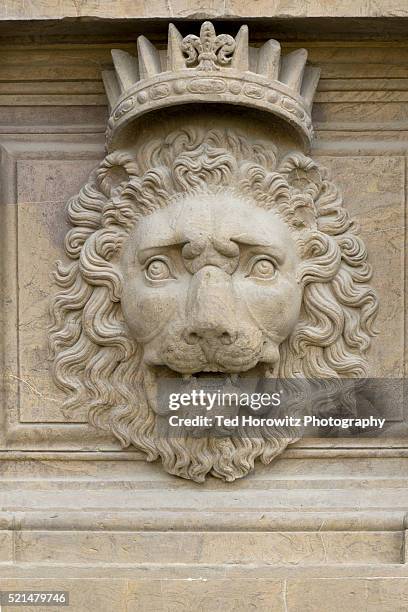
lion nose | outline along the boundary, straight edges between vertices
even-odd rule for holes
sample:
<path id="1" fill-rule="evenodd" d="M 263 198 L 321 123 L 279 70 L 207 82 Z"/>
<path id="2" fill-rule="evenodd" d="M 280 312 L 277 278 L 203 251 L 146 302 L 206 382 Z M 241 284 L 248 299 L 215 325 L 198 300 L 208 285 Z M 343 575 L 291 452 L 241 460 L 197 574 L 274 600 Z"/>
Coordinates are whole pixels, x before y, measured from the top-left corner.
<path id="1" fill-rule="evenodd" d="M 237 338 L 234 293 L 231 276 L 218 267 L 207 265 L 197 272 L 191 282 L 187 307 L 187 324 L 184 336 L 187 344 L 208 343 L 220 343 L 226 345 L 234 343 Z"/>

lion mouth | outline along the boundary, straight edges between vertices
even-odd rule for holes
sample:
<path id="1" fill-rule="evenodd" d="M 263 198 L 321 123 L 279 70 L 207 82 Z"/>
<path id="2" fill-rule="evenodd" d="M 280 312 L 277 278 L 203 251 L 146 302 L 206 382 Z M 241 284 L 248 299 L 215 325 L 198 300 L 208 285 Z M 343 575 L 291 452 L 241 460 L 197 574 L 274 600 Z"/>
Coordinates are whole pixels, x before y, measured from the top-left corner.
<path id="1" fill-rule="evenodd" d="M 234 384 L 238 383 L 241 378 L 261 378 L 270 375 L 270 365 L 263 362 L 258 362 L 255 366 L 239 372 L 234 371 L 230 371 L 226 368 L 222 369 L 207 366 L 200 370 L 188 372 L 177 371 L 166 365 L 154 366 L 155 373 L 157 378 L 178 378 L 188 382 L 204 383 L 209 380 L 223 382 L 230 382 Z"/>

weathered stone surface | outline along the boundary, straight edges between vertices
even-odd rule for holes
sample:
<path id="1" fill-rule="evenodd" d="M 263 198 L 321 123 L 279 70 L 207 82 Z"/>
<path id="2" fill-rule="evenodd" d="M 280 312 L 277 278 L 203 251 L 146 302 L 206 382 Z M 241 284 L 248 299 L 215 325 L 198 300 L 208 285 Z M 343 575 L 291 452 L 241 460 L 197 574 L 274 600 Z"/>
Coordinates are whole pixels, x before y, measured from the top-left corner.
<path id="1" fill-rule="evenodd" d="M 0 531 L 0 564 L 13 562 L 13 535 L 12 531 Z"/>
<path id="2" fill-rule="evenodd" d="M 93 17 L 118 19 L 143 18 L 216 18 L 257 18 L 276 17 L 288 19 L 295 17 L 376 17 L 387 16 L 396 18 L 408 15 L 408 11 L 404 0 L 341 0 L 326 2 L 320 0 L 302 1 L 290 0 L 258 0 L 250 4 L 240 0 L 151 0 L 147 3 L 140 0 L 120 0 L 113 3 L 108 0 L 82 0 L 75 2 L 64 0 L 56 3 L 51 0 L 33 0 L 20 3 L 13 0 L 4 0 L 0 14 L 0 19 L 60 19 L 66 17 Z"/>
<path id="3" fill-rule="evenodd" d="M 293 445 L 282 458 L 231 485 L 214 480 L 199 486 L 167 475 L 158 464 L 146 465 L 138 452 L 121 451 L 110 435 L 100 435 L 86 424 L 87 409 L 74 418 L 63 413 L 61 404 L 50 401 L 57 393 L 47 369 L 47 304 L 51 289 L 50 273 L 55 259 L 62 258 L 62 240 L 66 230 L 65 200 L 77 191 L 102 158 L 107 101 L 101 78 L 101 70 L 112 69 L 109 41 L 136 56 L 133 34 L 121 45 L 119 31 L 112 25 L 100 44 L 87 44 L 83 36 L 74 44 L 3 46 L 0 70 L 1 217 L 1 264 L 5 268 L 4 345 L 6 350 L 8 399 L 2 412 L 0 467 L 0 577 L 0 589 L 69 589 L 73 610 L 220 610 L 277 609 L 283 612 L 396 611 L 407 609 L 406 521 L 408 448 L 404 438 L 308 440 Z M 317 136 L 310 156 L 329 168 L 343 195 L 345 208 L 358 220 L 374 271 L 373 284 L 380 295 L 379 335 L 368 358 L 376 374 L 402 374 L 405 359 L 404 329 L 405 227 L 406 188 L 408 57 L 406 45 L 394 42 L 350 42 L 348 37 L 343 42 L 305 41 L 311 63 L 323 69 L 312 116 Z M 138 32 L 148 27 L 137 22 L 137 17 L 255 17 L 254 36 L 260 42 L 270 37 L 270 23 L 315 37 L 324 23 L 336 30 L 349 16 L 366 40 L 375 27 L 363 19 L 385 16 L 402 25 L 407 8 L 398 2 L 247 2 L 221 2 L 74 2 L 2 2 L 1 20 L 52 19 L 81 15 L 133 21 Z M 389 36 L 399 28 L 380 21 L 375 32 Z M 305 29 L 299 29 L 308 15 L 321 18 Z M 298 49 L 299 43 L 283 43 L 284 53 Z M 164 23 L 151 34 L 163 41 Z M 76 29 L 71 20 L 65 27 Z"/>
<path id="4" fill-rule="evenodd" d="M 392 578 L 388 580 L 382 580 L 356 579 L 342 580 L 313 580 L 305 582 L 287 581 L 287 610 L 298 610 L 304 612 L 321 612 L 323 600 L 326 612 L 339 612 L 345 609 L 354 611 L 361 610 L 367 610 L 367 612 L 402 612 L 406 609 L 408 600 L 408 579 Z"/>
<path id="5" fill-rule="evenodd" d="M 151 612 L 174 612 L 179 611 L 188 612 L 193 608 L 200 611 L 213 612 L 220 609 L 230 612 L 245 612 L 252 607 L 256 610 L 262 612 L 284 612 L 284 594 L 283 589 L 284 583 L 280 581 L 246 580 L 209 580 L 205 578 L 201 579 L 169 581 L 157 581 L 149 583 L 129 583 L 129 590 L 127 596 L 128 610 L 135 612 L 141 609 Z"/>
<path id="6" fill-rule="evenodd" d="M 256 533 L 234 532 L 195 533 L 185 532 L 168 533 L 152 532 L 78 532 L 74 539 L 70 531 L 24 531 L 15 535 L 15 563 L 45 564 L 64 563 L 68 565 L 75 563 L 86 565 L 107 565 L 170 564 L 179 563 L 193 565 L 247 565 L 255 563 L 279 566 L 283 565 L 306 566 L 363 563 L 367 565 L 401 563 L 402 532 L 387 533 L 365 532 L 336 532 L 324 531 L 319 533 L 297 532 Z"/>
<path id="7" fill-rule="evenodd" d="M 95 160 L 75 160 L 31 159 L 17 161 L 18 221 L 18 241 L 25 246 L 19 249 L 18 265 L 21 270 L 20 282 L 19 319 L 19 337 L 24 349 L 20 354 L 20 422 L 67 421 L 60 409 L 62 403 L 61 392 L 49 383 L 49 354 L 46 346 L 41 346 L 44 332 L 44 319 L 48 316 L 49 294 L 52 289 L 52 279 L 49 272 L 49 256 L 59 257 L 68 224 L 62 224 L 59 212 L 63 203 L 57 200 L 61 191 L 74 194 L 80 185 L 81 175 L 85 178 L 95 165 Z"/>
<path id="8" fill-rule="evenodd" d="M 190 489 L 186 482 L 167 475 L 159 465 L 147 465 L 142 461 L 133 461 L 127 452 L 125 461 L 112 457 L 108 460 L 91 453 L 84 459 L 84 453 L 67 453 L 53 460 L 48 453 L 34 453 L 29 462 L 26 454 L 5 462 L 1 484 L 2 511 L 0 515 L 0 524 L 3 529 L 82 531 L 136 531 L 219 532 L 237 532 L 237 541 L 240 534 L 247 532 L 351 532 L 351 543 L 354 532 L 386 532 L 378 537 L 378 558 L 384 561 L 383 567 L 398 556 L 397 548 L 402 544 L 402 533 L 408 500 L 405 488 L 407 459 L 379 457 L 370 459 L 346 457 L 354 452 L 349 448 L 342 457 L 330 458 L 327 449 L 322 449 L 320 459 L 305 455 L 301 458 L 282 459 L 267 467 L 259 467 L 253 474 L 226 489 L 222 482 L 211 480 L 201 486 L 201 491 Z M 364 539 L 356 534 L 356 557 L 375 560 L 375 547 L 364 552 Z M 352 558 L 353 547 L 348 545 L 344 553 Z M 317 541 L 317 545 L 315 560 L 321 553 L 321 544 Z M 261 554 L 274 556 L 275 552 L 266 550 Z M 367 542 L 377 538 L 369 533 Z M 287 554 L 297 554 L 289 547 Z M 346 533 L 344 542 L 350 542 Z"/>

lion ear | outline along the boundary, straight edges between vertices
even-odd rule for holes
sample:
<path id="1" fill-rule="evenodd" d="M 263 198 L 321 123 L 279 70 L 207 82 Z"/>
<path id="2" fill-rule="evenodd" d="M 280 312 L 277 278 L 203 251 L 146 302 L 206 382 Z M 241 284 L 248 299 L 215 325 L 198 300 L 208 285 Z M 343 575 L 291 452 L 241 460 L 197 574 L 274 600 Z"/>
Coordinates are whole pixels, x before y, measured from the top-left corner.
<path id="1" fill-rule="evenodd" d="M 105 158 L 96 172 L 96 178 L 98 186 L 104 195 L 108 198 L 119 194 L 128 183 L 130 179 L 138 174 L 138 168 L 133 158 L 126 153 L 118 151 L 111 154 Z"/>
<path id="2" fill-rule="evenodd" d="M 316 229 L 317 225 L 316 220 L 316 208 L 313 199 L 310 194 L 300 193 L 295 195 L 292 199 L 293 214 L 292 221 L 293 225 L 300 229 Z"/>
<path id="3" fill-rule="evenodd" d="M 284 175 L 289 185 L 296 193 L 308 195 L 315 201 L 321 191 L 323 180 L 321 173 L 316 163 L 311 159 L 301 154 L 291 154 L 284 158 L 281 163 L 279 168 L 279 172 Z"/>

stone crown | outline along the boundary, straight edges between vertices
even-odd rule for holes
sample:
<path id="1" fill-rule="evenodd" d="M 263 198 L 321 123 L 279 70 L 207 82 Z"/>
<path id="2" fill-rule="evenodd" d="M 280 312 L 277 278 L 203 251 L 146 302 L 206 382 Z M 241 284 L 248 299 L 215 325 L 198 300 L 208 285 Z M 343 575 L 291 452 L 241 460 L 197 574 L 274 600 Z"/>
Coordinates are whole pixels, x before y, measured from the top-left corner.
<path id="1" fill-rule="evenodd" d="M 320 75 L 320 69 L 307 65 L 307 50 L 299 49 L 281 57 L 281 46 L 276 40 L 270 39 L 260 48 L 250 47 L 248 43 L 248 26 L 242 26 L 235 38 L 226 34 L 216 34 L 213 24 L 207 21 L 201 25 L 200 36 L 191 34 L 183 38 L 174 25 L 169 24 L 167 54 L 166 58 L 144 35 L 137 38 L 138 58 L 122 50 L 112 50 L 114 70 L 104 71 L 102 75 L 111 110 L 107 133 L 108 150 L 115 148 L 116 138 L 127 125 L 144 114 L 160 109 L 194 103 L 223 103 L 253 108 L 271 113 L 289 123 L 299 134 L 307 149 L 314 134 L 310 115 L 314 95 Z"/>

